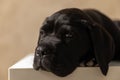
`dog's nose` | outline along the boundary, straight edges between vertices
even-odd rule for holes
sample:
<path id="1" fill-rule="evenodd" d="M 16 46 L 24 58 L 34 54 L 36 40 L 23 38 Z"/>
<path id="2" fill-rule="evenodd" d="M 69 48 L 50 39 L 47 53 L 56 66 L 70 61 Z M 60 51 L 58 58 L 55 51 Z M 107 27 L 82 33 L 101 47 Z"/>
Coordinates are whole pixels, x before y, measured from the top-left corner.
<path id="1" fill-rule="evenodd" d="M 49 48 L 42 47 L 38 47 L 37 50 L 37 52 L 40 54 L 38 55 L 44 56 L 42 55 L 47 55 L 51 53 L 52 53 L 53 50 Z"/>

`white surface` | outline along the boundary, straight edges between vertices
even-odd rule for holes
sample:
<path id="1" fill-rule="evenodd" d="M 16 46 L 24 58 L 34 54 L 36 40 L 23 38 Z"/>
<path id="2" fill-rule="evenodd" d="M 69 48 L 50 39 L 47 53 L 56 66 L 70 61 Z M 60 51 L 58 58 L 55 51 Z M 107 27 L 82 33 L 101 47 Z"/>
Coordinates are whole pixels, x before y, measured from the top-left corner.
<path id="1" fill-rule="evenodd" d="M 9 68 L 12 69 L 16 68 L 21 69 L 19 68 L 25 69 L 23 68 L 32 69 L 33 68 L 32 63 L 33 65 L 33 58 L 34 58 L 33 54 L 31 54 L 27 56 L 22 59 L 12 66 Z"/>
<path id="2" fill-rule="evenodd" d="M 33 57 L 34 57 L 32 53 L 31 55 L 29 55 L 24 58 L 12 66 L 8 69 L 8 76 L 9 80 L 120 80 L 120 62 L 114 62 L 110 63 L 110 66 L 107 76 L 103 76 L 99 68 L 97 67 L 81 67 L 77 68 L 74 72 L 66 77 L 59 77 L 55 75 L 50 72 L 42 71 L 43 70 L 37 71 L 33 70 L 33 66 L 32 68 L 33 62 Z"/>

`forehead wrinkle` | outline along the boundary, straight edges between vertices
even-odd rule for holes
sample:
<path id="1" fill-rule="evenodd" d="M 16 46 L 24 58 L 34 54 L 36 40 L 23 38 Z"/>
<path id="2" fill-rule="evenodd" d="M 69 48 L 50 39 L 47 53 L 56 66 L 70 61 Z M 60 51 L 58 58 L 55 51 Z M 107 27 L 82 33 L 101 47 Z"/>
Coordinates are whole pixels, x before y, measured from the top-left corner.
<path id="1" fill-rule="evenodd" d="M 61 15 L 60 14 L 56 20 L 55 19 L 55 24 L 68 24 L 70 22 L 68 17 L 66 16 L 68 15 L 62 14 Z"/>
<path id="2" fill-rule="evenodd" d="M 66 14 L 61 14 L 57 15 L 57 16 L 54 20 L 54 31 L 56 34 L 58 30 L 62 28 L 62 26 L 67 25 L 68 25 L 70 21 L 69 20 L 69 19 Z"/>

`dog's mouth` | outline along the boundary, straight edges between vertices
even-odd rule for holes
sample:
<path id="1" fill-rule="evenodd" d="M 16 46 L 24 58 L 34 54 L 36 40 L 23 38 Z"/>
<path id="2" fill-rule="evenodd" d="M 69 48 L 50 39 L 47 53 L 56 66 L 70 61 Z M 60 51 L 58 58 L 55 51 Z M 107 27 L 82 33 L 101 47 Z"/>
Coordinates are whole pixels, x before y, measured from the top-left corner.
<path id="1" fill-rule="evenodd" d="M 73 66 L 71 66 L 71 64 L 65 64 L 65 63 L 57 63 L 56 60 L 53 60 L 53 58 L 52 59 L 49 59 L 54 56 L 48 56 L 48 55 L 44 56 L 42 58 L 39 59 L 36 57 L 36 59 L 34 60 L 34 63 L 33 66 L 35 70 L 40 70 L 41 69 L 41 70 L 45 70 L 46 71 L 54 73 L 55 75 L 63 77 L 69 74 L 76 68 L 76 66 L 73 67 Z M 37 59 L 37 60 L 36 60 Z"/>
<path id="2" fill-rule="evenodd" d="M 33 66 L 35 70 L 39 70 L 39 69 L 47 71 L 51 71 L 51 70 L 53 63 L 53 55 L 43 55 L 43 56 L 38 58 L 37 56 L 35 57 Z"/>

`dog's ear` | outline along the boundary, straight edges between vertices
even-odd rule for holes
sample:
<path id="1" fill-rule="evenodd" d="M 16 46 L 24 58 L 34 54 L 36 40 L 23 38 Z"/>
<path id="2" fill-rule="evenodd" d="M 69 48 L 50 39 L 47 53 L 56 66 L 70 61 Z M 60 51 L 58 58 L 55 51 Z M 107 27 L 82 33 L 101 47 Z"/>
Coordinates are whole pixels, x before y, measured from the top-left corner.
<path id="1" fill-rule="evenodd" d="M 92 41 L 94 51 L 95 57 L 97 61 L 97 63 L 98 63 L 103 74 L 106 75 L 108 71 L 109 66 L 108 65 L 109 61 L 110 62 L 114 55 L 114 51 L 115 45 L 114 47 L 114 42 L 111 36 L 104 28 L 99 25 L 100 24 L 94 23 L 96 24 L 92 24 L 92 26 L 90 28 L 90 34 Z"/>

